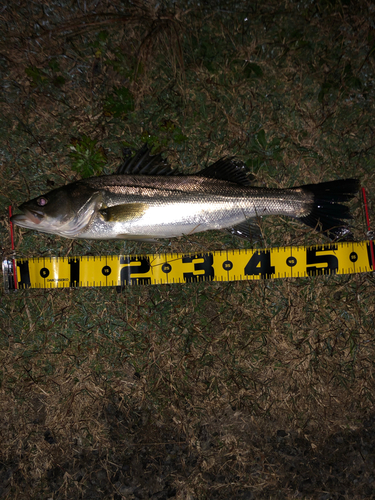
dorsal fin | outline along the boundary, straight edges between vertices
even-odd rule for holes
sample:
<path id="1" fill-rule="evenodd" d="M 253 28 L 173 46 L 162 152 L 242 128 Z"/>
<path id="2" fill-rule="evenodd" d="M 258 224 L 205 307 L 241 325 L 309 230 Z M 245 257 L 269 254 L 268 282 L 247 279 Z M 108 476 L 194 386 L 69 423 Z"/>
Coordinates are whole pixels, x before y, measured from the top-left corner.
<path id="1" fill-rule="evenodd" d="M 166 160 L 162 158 L 161 154 L 151 155 L 151 151 L 148 144 L 144 144 L 141 149 L 136 152 L 133 157 L 131 149 L 127 148 L 123 150 L 123 163 L 116 169 L 115 174 L 120 175 L 126 174 L 168 176 L 183 175 L 180 171 L 171 167 Z M 254 178 L 253 174 L 247 174 L 244 164 L 239 162 L 235 161 L 234 157 L 222 158 L 194 175 L 209 178 L 224 180 L 248 187 Z"/>
<path id="2" fill-rule="evenodd" d="M 247 175 L 246 168 L 243 163 L 235 161 L 234 157 L 228 157 L 226 158 L 222 158 L 217 161 L 196 174 L 196 175 L 204 177 L 224 180 L 246 186 L 250 186 L 250 181 L 254 179 L 254 175 Z"/>
<path id="3" fill-rule="evenodd" d="M 151 155 L 150 149 L 148 145 L 144 144 L 141 149 L 137 151 L 133 157 L 131 149 L 127 148 L 123 150 L 123 163 L 116 169 L 115 174 L 120 175 L 126 174 L 149 175 L 162 175 L 166 176 L 173 175 L 177 175 L 181 174 L 177 170 L 173 170 L 166 160 L 162 158 L 161 154 Z"/>

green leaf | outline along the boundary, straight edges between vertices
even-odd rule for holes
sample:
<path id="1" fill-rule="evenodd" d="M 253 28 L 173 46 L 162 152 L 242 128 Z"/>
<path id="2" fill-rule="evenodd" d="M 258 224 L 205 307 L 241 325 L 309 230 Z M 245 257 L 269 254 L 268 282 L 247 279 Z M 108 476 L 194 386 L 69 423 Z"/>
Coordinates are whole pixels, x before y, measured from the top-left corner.
<path id="1" fill-rule="evenodd" d="M 104 105 L 104 110 L 107 115 L 111 115 L 117 118 L 123 118 L 130 112 L 134 110 L 134 100 L 130 90 L 125 87 L 115 88 L 114 89 L 114 93 L 109 95 L 105 100 Z"/>
<path id="2" fill-rule="evenodd" d="M 26 76 L 27 75 L 32 81 L 31 86 L 35 87 L 39 85 L 44 85 L 48 80 L 48 78 L 46 74 L 40 69 L 34 66 L 32 66 L 25 69 Z"/>
<path id="3" fill-rule="evenodd" d="M 56 76 L 52 81 L 53 85 L 56 87 L 60 87 L 64 85 L 66 80 L 65 79 L 63 76 Z"/>
<path id="4" fill-rule="evenodd" d="M 101 30 L 97 36 L 98 41 L 103 42 L 105 42 L 107 39 L 109 35 L 109 32 L 105 30 L 102 31 Z"/>
<path id="5" fill-rule="evenodd" d="M 264 158 L 260 157 L 257 157 L 253 158 L 249 158 L 245 163 L 251 170 L 251 171 L 255 173 L 259 171 L 265 164 Z"/>
<path id="6" fill-rule="evenodd" d="M 258 64 L 248 62 L 245 66 L 243 70 L 244 73 L 247 78 L 254 77 L 261 77 L 263 76 L 263 72 L 260 66 L 256 65 Z"/>
<path id="7" fill-rule="evenodd" d="M 173 136 L 173 139 L 175 143 L 180 144 L 188 139 L 188 137 L 184 135 L 181 131 L 178 130 Z"/>
<path id="8" fill-rule="evenodd" d="M 93 140 L 87 136 L 83 136 L 80 140 L 73 140 L 71 147 L 71 152 L 69 156 L 72 163 L 72 169 L 80 174 L 84 178 L 100 173 L 107 161 L 107 160 L 103 147 L 97 147 L 97 141 Z"/>
<path id="9" fill-rule="evenodd" d="M 55 72 L 60 71 L 60 67 L 58 62 L 55 57 L 49 61 L 48 66 L 49 66 L 51 70 Z"/>
<path id="10" fill-rule="evenodd" d="M 262 128 L 257 134 L 257 139 L 259 143 L 262 147 L 263 149 L 267 149 L 267 142 L 265 134 L 265 132 Z"/>

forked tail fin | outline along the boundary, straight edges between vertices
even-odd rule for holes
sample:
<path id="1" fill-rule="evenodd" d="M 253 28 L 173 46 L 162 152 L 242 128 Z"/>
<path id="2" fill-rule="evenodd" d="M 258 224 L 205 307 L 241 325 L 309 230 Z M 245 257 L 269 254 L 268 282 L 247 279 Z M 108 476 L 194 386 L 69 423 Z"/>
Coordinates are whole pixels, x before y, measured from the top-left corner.
<path id="1" fill-rule="evenodd" d="M 345 179 L 301 186 L 303 190 L 313 195 L 313 204 L 309 214 L 297 219 L 315 229 L 324 233 L 333 240 L 338 238 L 347 239 L 351 239 L 352 234 L 345 220 L 352 219 L 352 216 L 348 207 L 342 203 L 351 200 L 359 190 L 360 184 L 358 179 Z"/>

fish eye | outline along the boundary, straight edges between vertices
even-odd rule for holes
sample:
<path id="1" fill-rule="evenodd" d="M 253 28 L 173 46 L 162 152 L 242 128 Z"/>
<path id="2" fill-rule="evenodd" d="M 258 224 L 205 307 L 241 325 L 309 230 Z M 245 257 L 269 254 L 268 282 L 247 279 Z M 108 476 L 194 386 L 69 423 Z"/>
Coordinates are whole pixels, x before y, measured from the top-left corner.
<path id="1" fill-rule="evenodd" d="M 45 206 L 48 202 L 48 200 L 44 197 L 39 197 L 36 201 L 39 206 Z"/>

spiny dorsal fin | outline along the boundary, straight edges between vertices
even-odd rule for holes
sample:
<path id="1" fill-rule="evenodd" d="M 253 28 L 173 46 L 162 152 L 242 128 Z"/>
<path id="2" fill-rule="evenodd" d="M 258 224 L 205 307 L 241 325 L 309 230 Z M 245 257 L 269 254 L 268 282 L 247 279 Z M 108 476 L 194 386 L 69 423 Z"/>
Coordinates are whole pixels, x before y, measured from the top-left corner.
<path id="1" fill-rule="evenodd" d="M 218 161 L 199 172 L 196 175 L 204 177 L 224 180 L 235 183 L 245 186 L 249 186 L 254 178 L 253 174 L 247 175 L 246 169 L 244 164 L 235 161 L 234 157 L 220 158 Z"/>
<path id="2" fill-rule="evenodd" d="M 139 149 L 133 157 L 132 152 L 129 148 L 123 149 L 123 161 L 114 174 L 121 175 L 126 174 L 168 176 L 182 175 L 180 171 L 171 167 L 166 160 L 162 158 L 161 153 L 152 156 L 148 144 L 144 144 L 140 150 Z M 253 175 L 247 174 L 246 169 L 243 163 L 236 162 L 233 157 L 229 157 L 220 159 L 216 162 L 197 173 L 192 175 L 197 175 L 203 177 L 224 180 L 245 186 L 249 186 L 254 177 Z"/>
<path id="3" fill-rule="evenodd" d="M 163 175 L 167 176 L 172 175 L 177 175 L 181 174 L 177 170 L 173 170 L 166 160 L 162 158 L 161 154 L 151 155 L 149 146 L 145 143 L 142 148 L 136 152 L 136 154 L 132 157 L 132 152 L 129 148 L 123 149 L 123 162 L 117 169 L 115 173 L 117 175 L 131 174 L 144 175 Z"/>

